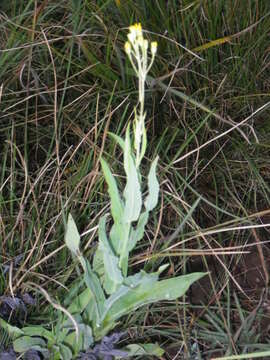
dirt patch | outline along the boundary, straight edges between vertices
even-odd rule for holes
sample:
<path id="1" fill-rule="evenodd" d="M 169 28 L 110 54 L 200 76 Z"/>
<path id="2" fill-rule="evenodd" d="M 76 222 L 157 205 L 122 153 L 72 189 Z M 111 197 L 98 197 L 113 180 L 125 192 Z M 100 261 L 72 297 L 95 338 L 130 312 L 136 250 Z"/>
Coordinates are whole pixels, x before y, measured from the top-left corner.
<path id="1" fill-rule="evenodd" d="M 264 268 L 263 270 L 262 262 L 256 247 L 249 253 L 230 259 L 230 268 L 226 271 L 217 259 L 213 256 L 207 258 L 208 269 L 206 269 L 201 259 L 198 258 L 191 266 L 191 271 L 198 271 L 207 270 L 211 272 L 211 280 L 209 276 L 204 277 L 193 285 L 190 294 L 190 303 L 194 305 L 200 305 L 199 310 L 195 308 L 194 315 L 196 319 L 210 319 L 209 314 L 214 313 L 220 321 L 220 326 L 226 334 L 226 327 L 231 329 L 231 343 L 235 344 L 236 348 L 241 349 L 241 343 L 244 338 L 249 337 L 250 343 L 254 344 L 254 349 L 259 349 L 255 344 L 266 344 L 269 342 L 270 328 L 270 293 L 265 283 Z M 263 250 L 264 259 L 267 269 L 270 269 L 270 249 L 264 245 Z M 210 357 L 205 357 L 208 359 L 224 355 L 218 349 L 216 353 L 212 353 Z M 222 310 L 222 314 L 217 305 L 219 300 Z M 224 344 L 224 351 L 228 348 L 229 340 L 228 345 Z M 224 328 L 221 324 L 224 319 Z M 211 328 L 215 331 L 215 325 Z M 230 305 L 228 310 L 228 302 Z"/>

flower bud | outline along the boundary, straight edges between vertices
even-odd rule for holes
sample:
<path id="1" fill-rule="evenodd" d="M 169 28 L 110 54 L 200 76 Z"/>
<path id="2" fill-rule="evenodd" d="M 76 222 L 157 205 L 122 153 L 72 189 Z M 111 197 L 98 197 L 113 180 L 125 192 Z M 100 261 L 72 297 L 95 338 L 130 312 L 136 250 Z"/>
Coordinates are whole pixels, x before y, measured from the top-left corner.
<path id="1" fill-rule="evenodd" d="M 146 51 L 148 48 L 148 40 L 144 39 L 144 45 L 143 46 Z"/>
<path id="2" fill-rule="evenodd" d="M 127 41 L 126 41 L 124 46 L 125 48 L 125 52 L 129 55 L 131 52 L 131 44 Z"/>
<path id="3" fill-rule="evenodd" d="M 157 42 L 151 42 L 151 52 L 153 56 L 156 54 L 157 50 Z"/>

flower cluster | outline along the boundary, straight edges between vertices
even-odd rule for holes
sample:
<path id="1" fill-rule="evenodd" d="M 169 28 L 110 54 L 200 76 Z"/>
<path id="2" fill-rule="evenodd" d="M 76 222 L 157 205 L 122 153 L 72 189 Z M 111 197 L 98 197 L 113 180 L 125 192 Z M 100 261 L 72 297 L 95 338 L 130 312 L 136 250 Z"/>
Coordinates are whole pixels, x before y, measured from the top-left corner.
<path id="1" fill-rule="evenodd" d="M 151 59 L 149 64 L 148 61 L 148 50 L 149 44 L 148 40 L 143 37 L 143 33 L 142 28 L 140 23 L 137 23 L 129 27 L 128 41 L 125 44 L 125 51 L 139 80 L 139 108 L 137 112 L 136 107 L 134 111 L 135 116 L 134 127 L 134 146 L 136 153 L 136 166 L 138 167 L 144 155 L 145 150 L 146 146 L 146 133 L 144 119 L 145 121 L 144 105 L 145 83 L 146 77 L 154 61 L 155 56 L 157 51 L 157 42 L 151 42 L 150 48 L 151 52 Z"/>
<path id="2" fill-rule="evenodd" d="M 151 42 L 151 60 L 149 66 L 148 63 L 147 56 L 147 52 L 149 45 L 148 39 L 144 39 L 141 24 L 137 23 L 129 27 L 128 41 L 126 41 L 125 46 L 125 50 L 137 75 L 139 75 L 138 72 L 142 73 L 146 76 L 152 65 L 154 60 L 155 55 L 157 51 L 157 42 Z M 135 65 L 134 59 L 137 63 Z"/>

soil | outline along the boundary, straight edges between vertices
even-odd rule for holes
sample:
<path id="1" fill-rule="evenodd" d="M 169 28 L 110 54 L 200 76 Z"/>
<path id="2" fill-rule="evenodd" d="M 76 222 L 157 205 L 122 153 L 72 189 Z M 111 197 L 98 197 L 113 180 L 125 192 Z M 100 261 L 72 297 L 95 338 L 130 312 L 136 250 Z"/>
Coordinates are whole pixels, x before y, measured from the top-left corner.
<path id="1" fill-rule="evenodd" d="M 242 333 L 250 326 L 250 331 L 256 336 L 261 335 L 257 342 L 263 344 L 269 342 L 270 328 L 270 292 L 265 282 L 265 277 L 261 259 L 256 247 L 247 254 L 241 255 L 237 263 L 237 259 L 231 266 L 230 272 L 236 283 L 228 276 L 224 276 L 225 270 L 214 256 L 207 259 L 208 266 L 212 276 L 216 288 L 220 289 L 215 295 L 212 288 L 209 276 L 203 278 L 192 286 L 190 297 L 190 303 L 203 305 L 207 307 L 216 305 L 216 297 L 218 297 L 221 303 L 226 303 L 226 298 L 227 294 L 223 292 L 226 287 L 226 281 L 230 281 L 231 308 L 237 309 L 235 298 L 233 292 L 236 294 L 242 310 L 245 315 L 244 322 L 241 318 L 238 311 L 231 311 L 231 317 L 230 319 L 234 332 L 232 336 L 236 344 Z M 270 250 L 269 246 L 263 246 L 263 255 L 267 270 L 270 270 Z M 192 271 L 202 271 L 203 265 L 200 259 L 192 265 Z M 218 350 L 216 353 L 212 353 L 211 358 L 223 356 L 225 355 Z M 199 311 L 196 315 L 203 318 L 203 311 Z M 226 309 L 223 310 L 226 318 Z"/>

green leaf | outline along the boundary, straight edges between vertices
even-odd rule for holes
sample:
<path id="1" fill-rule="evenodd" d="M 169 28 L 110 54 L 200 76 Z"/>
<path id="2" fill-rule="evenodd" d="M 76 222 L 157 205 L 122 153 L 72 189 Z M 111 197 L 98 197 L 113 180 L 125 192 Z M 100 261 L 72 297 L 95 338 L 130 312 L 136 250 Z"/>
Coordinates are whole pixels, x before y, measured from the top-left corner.
<path id="1" fill-rule="evenodd" d="M 108 134 L 116 141 L 121 148 L 124 153 L 125 150 L 125 142 L 122 138 L 117 135 L 113 133 L 109 132 Z"/>
<path id="2" fill-rule="evenodd" d="M 78 325 L 79 331 L 79 340 L 77 344 L 76 333 L 75 331 L 74 331 L 68 334 L 64 340 L 65 343 L 68 344 L 71 349 L 74 349 L 74 353 L 77 350 L 73 348 L 75 347 L 80 351 L 84 351 L 88 349 L 94 342 L 93 336 L 92 335 L 92 331 L 91 327 L 85 324 L 80 324 Z"/>
<path id="3" fill-rule="evenodd" d="M 108 185 L 108 190 L 111 202 L 111 211 L 113 218 L 115 222 L 121 222 L 123 217 L 123 209 L 122 200 L 121 200 L 115 179 L 113 176 L 107 163 L 102 157 L 101 159 L 100 159 L 103 172 L 105 179 Z"/>
<path id="4" fill-rule="evenodd" d="M 149 213 L 150 212 L 146 211 L 142 213 L 141 212 L 136 228 L 131 228 L 130 238 L 128 244 L 128 250 L 129 252 L 136 246 L 137 242 L 141 240 L 143 237 L 145 229 L 145 227 L 147 223 L 149 215 Z"/>
<path id="5" fill-rule="evenodd" d="M 142 205 L 141 191 L 140 186 L 137 170 L 135 164 L 134 159 L 131 152 L 130 135 L 129 130 L 131 125 L 128 125 L 126 132 L 125 142 L 124 161 L 124 166 L 127 178 L 126 185 L 124 191 L 125 204 L 124 213 L 124 223 L 130 223 L 133 221 L 137 221 L 139 217 Z"/>
<path id="6" fill-rule="evenodd" d="M 83 277 L 78 277 L 74 282 L 72 285 L 71 283 L 68 290 L 69 291 L 65 293 L 65 297 L 63 299 L 63 305 L 65 308 L 69 306 L 75 298 L 77 298 L 79 294 L 85 287 L 85 285 Z"/>
<path id="7" fill-rule="evenodd" d="M 129 290 L 124 296 L 120 297 L 117 301 L 113 303 L 104 320 L 105 324 L 116 321 L 122 316 L 131 312 L 144 305 L 150 304 L 156 302 L 166 300 L 174 300 L 184 295 L 185 293 L 192 284 L 194 282 L 206 275 L 206 273 L 194 273 L 187 275 L 179 276 L 177 277 L 156 282 L 150 286 L 143 284 Z"/>
<path id="8" fill-rule="evenodd" d="M 104 276 L 105 272 L 103 260 L 103 255 L 102 251 L 99 246 L 98 247 L 95 252 L 92 265 L 93 267 L 94 272 L 97 274 L 102 284 L 103 284 L 104 280 Z"/>
<path id="9" fill-rule="evenodd" d="M 103 330 L 101 326 L 100 325 L 102 320 L 100 318 L 98 321 L 96 314 L 94 301 L 93 296 L 91 300 L 88 304 L 83 313 L 83 318 L 85 323 L 90 324 L 92 329 L 94 339 L 97 340 L 96 337 L 96 330 L 101 331 Z M 103 312 L 102 317 L 104 313 L 104 309 Z"/>
<path id="10" fill-rule="evenodd" d="M 87 286 L 91 291 L 94 299 L 94 303 L 96 312 L 96 317 L 98 322 L 99 322 L 103 312 L 105 299 L 105 296 L 103 291 L 99 280 L 97 276 L 92 270 L 89 262 L 86 260 L 81 256 L 79 259 L 84 269 L 85 274 L 84 276 L 85 282 Z"/>
<path id="11" fill-rule="evenodd" d="M 118 259 L 113 252 L 106 235 L 106 216 L 104 216 L 100 219 L 99 226 L 99 247 L 102 252 L 103 256 L 103 262 L 105 270 L 105 276 L 104 287 L 107 293 L 110 294 L 114 293 L 123 281 L 123 277 L 121 272 L 118 266 Z"/>
<path id="12" fill-rule="evenodd" d="M 63 344 L 59 344 L 59 351 L 61 355 L 61 360 L 72 360 L 73 356 L 72 357 L 72 353 L 68 346 L 67 346 Z"/>
<path id="13" fill-rule="evenodd" d="M 158 279 L 160 272 L 164 270 L 167 266 L 167 264 L 159 268 L 158 272 L 151 273 L 149 274 L 142 270 L 134 275 L 130 276 L 126 278 L 123 285 L 107 299 L 106 300 L 104 306 L 104 313 L 102 319 L 103 320 L 106 316 L 106 315 L 115 302 L 122 298 L 132 290 L 139 286 L 144 287 L 142 286 L 152 287 L 154 283 L 158 281 Z"/>
<path id="14" fill-rule="evenodd" d="M 41 337 L 46 339 L 51 342 L 54 342 L 55 338 L 54 334 L 51 332 L 40 326 L 28 326 L 23 328 L 22 329 L 22 330 L 25 336 L 30 336 L 30 337 L 39 335 Z"/>
<path id="15" fill-rule="evenodd" d="M 13 341 L 13 347 L 15 352 L 22 353 L 35 348 L 35 347 L 46 348 L 46 343 L 43 339 L 39 337 L 23 336 Z"/>
<path id="16" fill-rule="evenodd" d="M 164 354 L 164 350 L 157 344 L 132 344 L 128 345 L 124 348 L 121 350 L 128 352 L 128 356 L 132 356 L 149 355 L 160 357 Z"/>
<path id="17" fill-rule="evenodd" d="M 151 286 L 156 282 L 157 282 L 159 277 L 160 271 L 157 272 L 147 273 L 143 270 L 141 270 L 141 271 L 133 275 L 129 276 L 125 279 L 125 285 L 127 285 L 132 289 L 133 289 L 139 286 Z"/>
<path id="18" fill-rule="evenodd" d="M 77 295 L 69 306 L 67 310 L 71 314 L 81 313 L 86 307 L 93 297 L 91 290 L 87 287 L 87 288 L 83 290 L 80 294 Z"/>
<path id="19" fill-rule="evenodd" d="M 148 177 L 148 185 L 149 193 L 144 203 L 146 210 L 149 211 L 153 210 L 157 204 L 158 200 L 159 190 L 159 184 L 156 175 L 156 169 L 158 160 L 158 156 L 157 156 L 151 165 L 150 170 Z"/>
<path id="20" fill-rule="evenodd" d="M 17 327 L 13 326 L 8 324 L 4 319 L 0 318 L 0 328 L 3 328 L 9 335 L 13 339 L 18 337 L 24 334 L 22 330 Z"/>
<path id="21" fill-rule="evenodd" d="M 79 252 L 80 236 L 75 222 L 71 214 L 69 214 L 68 219 L 66 232 L 65 237 L 65 242 L 70 251 L 75 255 L 78 256 Z"/>
<path id="22" fill-rule="evenodd" d="M 118 222 L 120 223 L 114 223 L 111 228 L 110 233 L 110 238 L 111 244 L 115 253 L 119 256 L 120 256 L 125 242 L 129 235 L 129 229 L 127 225 L 127 224 L 122 223 Z"/>

